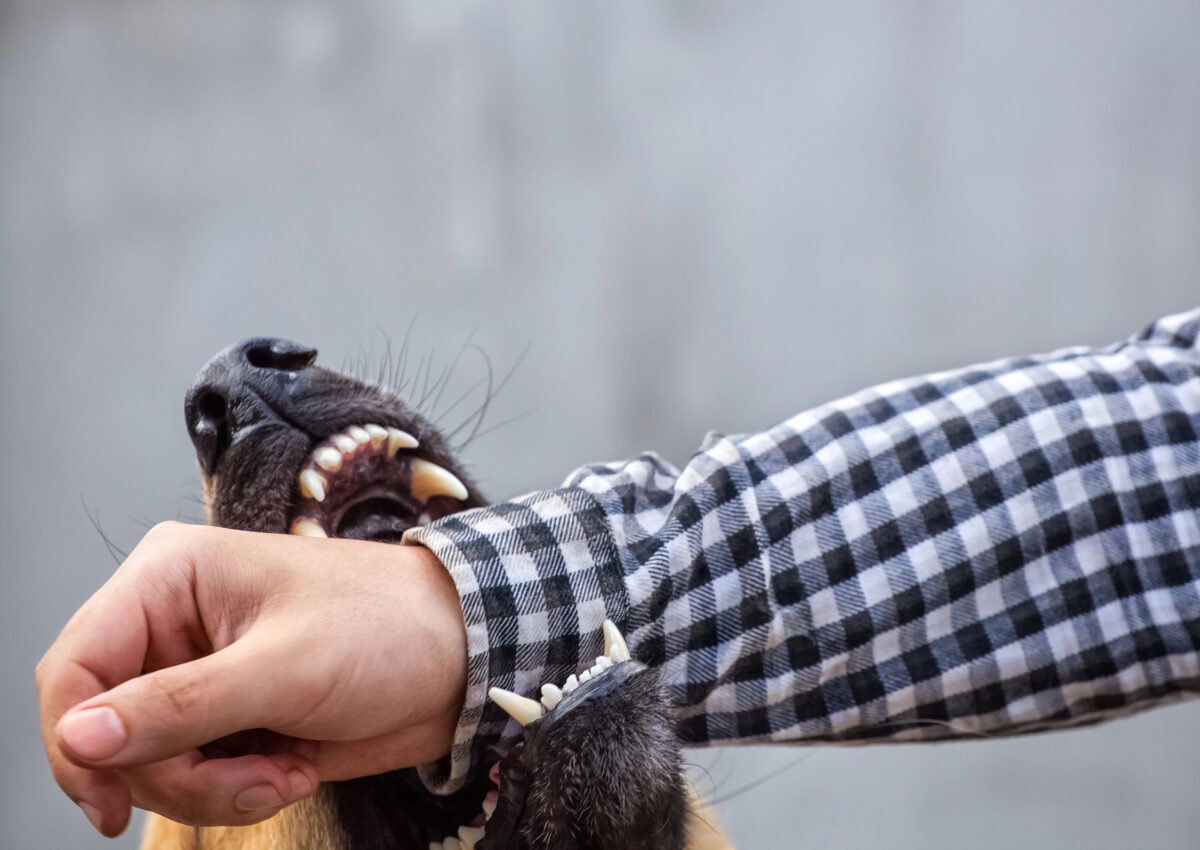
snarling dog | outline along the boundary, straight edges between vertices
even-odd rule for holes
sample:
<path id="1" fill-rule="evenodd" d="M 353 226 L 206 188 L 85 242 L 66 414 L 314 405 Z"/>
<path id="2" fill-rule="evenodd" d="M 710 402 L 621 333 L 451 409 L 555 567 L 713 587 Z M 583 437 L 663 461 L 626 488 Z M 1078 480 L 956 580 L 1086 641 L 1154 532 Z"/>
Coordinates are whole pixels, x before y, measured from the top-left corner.
<path id="1" fill-rule="evenodd" d="M 502 754 L 480 755 L 476 775 L 459 791 L 442 797 L 428 792 L 413 768 L 323 785 L 315 795 L 252 827 L 193 827 L 150 816 L 142 850 L 382 850 L 616 850 L 713 850 L 728 846 L 685 787 L 671 704 L 654 671 L 634 660 L 615 626 L 605 623 L 605 652 L 560 686 L 543 687 L 541 701 L 493 688 L 491 698 L 523 724 L 525 737 Z M 202 369 L 185 397 L 185 417 L 201 470 L 210 523 L 253 531 L 398 542 L 407 529 L 486 502 L 432 425 L 390 391 L 314 365 L 317 351 L 285 340 L 252 339 L 223 350 Z M 256 739 L 252 733 L 221 743 L 222 756 Z"/>

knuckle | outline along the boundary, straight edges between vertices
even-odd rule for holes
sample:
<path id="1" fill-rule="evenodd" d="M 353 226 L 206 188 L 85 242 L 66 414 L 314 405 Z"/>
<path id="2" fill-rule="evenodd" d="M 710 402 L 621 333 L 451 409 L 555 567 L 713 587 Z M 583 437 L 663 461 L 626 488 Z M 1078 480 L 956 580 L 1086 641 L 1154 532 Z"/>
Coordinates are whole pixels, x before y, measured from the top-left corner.
<path id="1" fill-rule="evenodd" d="M 50 663 L 49 658 L 50 654 L 48 651 L 37 663 L 34 670 L 34 677 L 37 688 L 40 693 L 44 689 L 49 672 Z"/>
<path id="2" fill-rule="evenodd" d="M 157 543 L 173 539 L 179 535 L 181 530 L 187 526 L 183 523 L 172 520 L 158 522 L 150 528 L 143 537 L 143 541 Z"/>
<path id="3" fill-rule="evenodd" d="M 155 700 L 161 712 L 160 716 L 168 723 L 179 720 L 198 721 L 208 716 L 209 698 L 203 678 L 191 672 L 185 666 L 177 669 L 169 669 L 158 675 L 149 677 L 146 682 L 151 698 Z"/>

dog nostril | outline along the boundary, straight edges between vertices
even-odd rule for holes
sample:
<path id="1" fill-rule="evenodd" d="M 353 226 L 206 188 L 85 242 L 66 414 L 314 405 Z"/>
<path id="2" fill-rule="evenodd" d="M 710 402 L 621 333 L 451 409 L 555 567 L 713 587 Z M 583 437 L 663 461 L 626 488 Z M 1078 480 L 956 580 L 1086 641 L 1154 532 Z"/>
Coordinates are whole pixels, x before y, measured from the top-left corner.
<path id="1" fill-rule="evenodd" d="M 188 423 L 190 434 L 202 467 L 207 474 L 212 474 L 221 456 L 231 443 L 231 417 L 226 396 L 215 389 L 206 388 L 199 391 L 195 396 L 193 412 Z"/>
<path id="2" fill-rule="evenodd" d="M 293 372 L 302 370 L 313 364 L 317 355 L 317 350 L 286 340 L 259 340 L 247 346 L 244 352 L 246 360 L 250 365 L 259 368 Z"/>
<path id="3" fill-rule="evenodd" d="M 218 422 L 224 422 L 227 415 L 227 405 L 224 396 L 216 392 L 208 391 L 200 395 L 197 400 L 196 407 L 199 421 Z"/>
<path id="4" fill-rule="evenodd" d="M 264 416 L 281 416 L 291 403 L 292 395 L 303 390 L 308 376 L 307 369 L 315 362 L 317 350 L 285 339 L 258 337 L 237 343 L 214 356 L 199 373 L 185 396 L 184 412 L 187 427 L 202 468 L 206 474 L 212 475 L 237 436 Z"/>

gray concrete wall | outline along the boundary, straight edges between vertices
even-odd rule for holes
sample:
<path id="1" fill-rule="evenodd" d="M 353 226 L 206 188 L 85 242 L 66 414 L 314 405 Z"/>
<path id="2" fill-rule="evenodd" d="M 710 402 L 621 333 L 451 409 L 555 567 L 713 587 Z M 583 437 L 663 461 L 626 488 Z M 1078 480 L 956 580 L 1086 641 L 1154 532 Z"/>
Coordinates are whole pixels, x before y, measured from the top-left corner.
<path id="1" fill-rule="evenodd" d="M 1195 2 L 812 3 L 808 2 L 405 3 L 374 0 L 245 3 L 0 1 L 0 400 L 5 472 L 0 526 L 6 554 L 0 579 L 0 850 L 134 846 L 97 839 L 48 777 L 37 736 L 31 668 L 58 628 L 114 567 L 80 505 L 85 500 L 115 541 L 130 547 L 149 522 L 200 513 L 180 394 L 193 373 L 217 348 L 248 334 L 279 334 L 315 344 L 334 364 L 412 333 L 412 347 L 446 365 L 469 338 L 503 371 L 530 352 L 497 401 L 490 422 L 525 416 L 474 441 L 467 454 L 487 491 L 499 497 L 554 484 L 576 465 L 653 448 L 681 462 L 708 429 L 750 430 L 878 380 L 1014 353 L 1118 339 L 1153 318 L 1200 302 L 1200 10 Z M 1200 710 L 1194 704 L 1062 736 L 929 747 L 693 753 L 701 795 L 721 797 L 768 778 L 718 808 L 740 847 L 1195 848 L 1200 832 Z M 463 388 L 484 372 L 473 353 L 459 367 Z"/>

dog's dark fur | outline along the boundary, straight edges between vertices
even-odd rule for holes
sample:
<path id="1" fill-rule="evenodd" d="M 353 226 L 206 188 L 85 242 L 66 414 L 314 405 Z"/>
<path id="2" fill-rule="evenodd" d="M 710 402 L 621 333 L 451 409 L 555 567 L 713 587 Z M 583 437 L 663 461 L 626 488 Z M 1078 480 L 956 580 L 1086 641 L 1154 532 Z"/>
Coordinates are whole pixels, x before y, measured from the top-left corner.
<path id="1" fill-rule="evenodd" d="M 321 441 L 352 426 L 370 423 L 402 429 L 420 440 L 413 454 L 451 471 L 467 486 L 466 499 L 436 496 L 422 503 L 403 487 L 395 488 L 367 522 L 348 523 L 334 534 L 393 542 L 425 512 L 435 518 L 485 502 L 432 424 L 390 392 L 314 365 L 316 351 L 281 340 L 255 339 L 225 349 L 203 369 L 186 395 L 185 414 L 201 467 L 211 523 L 231 528 L 286 534 L 298 510 L 297 472 Z M 592 682 L 588 695 L 563 704 L 526 729 L 526 739 L 500 760 L 500 803 L 477 850 L 552 848 L 691 848 L 725 846 L 700 817 L 684 787 L 672 709 L 655 673 L 634 661 L 620 664 Z M 485 792 L 494 787 L 487 774 L 497 755 L 480 752 L 478 772 L 466 786 L 448 797 L 430 794 L 412 769 L 322 786 L 316 799 L 291 808 L 264 825 L 242 828 L 190 828 L 151 818 L 143 850 L 265 850 L 269 847 L 309 847 L 334 850 L 424 850 L 478 816 Z M 252 734 L 214 744 L 210 754 L 244 752 Z"/>

